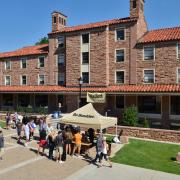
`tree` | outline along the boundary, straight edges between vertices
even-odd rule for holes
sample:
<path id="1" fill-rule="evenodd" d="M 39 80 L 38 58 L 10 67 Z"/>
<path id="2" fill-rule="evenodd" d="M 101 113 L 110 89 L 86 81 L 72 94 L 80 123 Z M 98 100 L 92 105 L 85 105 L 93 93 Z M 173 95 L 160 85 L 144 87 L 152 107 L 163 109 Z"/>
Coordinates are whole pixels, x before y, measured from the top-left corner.
<path id="1" fill-rule="evenodd" d="M 36 41 L 35 45 L 47 44 L 49 42 L 48 37 L 45 37 L 41 38 L 37 43 Z"/>

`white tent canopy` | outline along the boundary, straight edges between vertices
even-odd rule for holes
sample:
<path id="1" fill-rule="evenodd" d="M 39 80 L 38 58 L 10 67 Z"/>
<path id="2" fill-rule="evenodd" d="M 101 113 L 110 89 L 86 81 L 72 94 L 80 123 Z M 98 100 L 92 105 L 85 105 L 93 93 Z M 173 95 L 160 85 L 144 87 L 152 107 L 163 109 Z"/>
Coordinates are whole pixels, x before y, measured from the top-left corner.
<path id="1" fill-rule="evenodd" d="M 103 129 L 108 127 L 115 126 L 117 123 L 117 118 L 111 117 L 105 117 L 101 115 L 96 111 L 91 103 L 90 103 L 86 105 L 67 115 L 66 115 L 60 119 L 60 122 L 66 124 L 71 124 L 76 125 L 82 127 L 98 129 Z"/>

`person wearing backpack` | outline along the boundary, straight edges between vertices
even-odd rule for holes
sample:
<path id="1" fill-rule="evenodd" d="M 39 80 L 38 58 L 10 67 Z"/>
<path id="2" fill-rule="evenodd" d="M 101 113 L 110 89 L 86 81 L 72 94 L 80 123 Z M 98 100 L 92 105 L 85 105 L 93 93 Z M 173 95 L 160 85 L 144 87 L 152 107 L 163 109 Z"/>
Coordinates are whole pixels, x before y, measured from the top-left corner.
<path id="1" fill-rule="evenodd" d="M 55 141 L 56 155 L 56 162 L 58 162 L 62 164 L 64 161 L 62 161 L 62 157 L 63 151 L 64 142 L 63 138 L 62 131 L 59 131 L 57 137 L 56 135 Z"/>
<path id="2" fill-rule="evenodd" d="M 2 129 L 0 126 L 0 160 L 3 160 L 3 157 L 2 157 L 4 153 L 4 139 Z"/>

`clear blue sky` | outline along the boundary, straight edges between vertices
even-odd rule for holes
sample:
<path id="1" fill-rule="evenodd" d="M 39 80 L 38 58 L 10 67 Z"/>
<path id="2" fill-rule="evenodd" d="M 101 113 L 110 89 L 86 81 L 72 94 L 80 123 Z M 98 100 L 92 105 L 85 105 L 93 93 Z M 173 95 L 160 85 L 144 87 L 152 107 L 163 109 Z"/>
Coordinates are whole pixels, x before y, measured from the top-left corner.
<path id="1" fill-rule="evenodd" d="M 24 46 L 32 45 L 42 37 L 48 34 L 47 33 L 51 31 L 51 12 L 55 10 L 62 12 L 68 16 L 68 24 L 69 26 L 87 23 L 116 18 L 120 18 L 129 16 L 129 0 L 0 0 L 0 52 L 11 51 Z M 180 26 L 180 0 L 145 0 L 145 14 L 149 29 L 153 29 L 176 26 Z"/>

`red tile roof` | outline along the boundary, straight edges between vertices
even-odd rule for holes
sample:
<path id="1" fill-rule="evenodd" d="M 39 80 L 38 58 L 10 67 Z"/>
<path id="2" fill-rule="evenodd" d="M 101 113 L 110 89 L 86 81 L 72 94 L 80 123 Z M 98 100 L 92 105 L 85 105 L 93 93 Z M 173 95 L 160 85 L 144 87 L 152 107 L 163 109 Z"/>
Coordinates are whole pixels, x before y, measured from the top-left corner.
<path id="1" fill-rule="evenodd" d="M 85 92 L 98 92 L 117 93 L 180 93 L 180 85 L 120 85 L 122 86 L 118 86 L 98 87 L 86 87 L 82 88 L 82 91 Z M 55 92 L 79 92 L 79 87 L 72 87 L 54 86 L 0 86 L 0 92 L 2 93 L 10 92 L 14 93 L 19 92 L 42 92 L 46 93 Z"/>
<path id="2" fill-rule="evenodd" d="M 0 53 L 0 58 L 18 57 L 20 56 L 35 55 L 48 54 L 48 44 L 41 44 L 43 45 L 31 46 L 23 47 L 23 48 L 15 50 L 15 51 L 8 52 L 2 53 Z"/>
<path id="3" fill-rule="evenodd" d="M 123 23 L 133 22 L 137 21 L 137 18 L 133 18 L 127 17 L 126 18 L 116 19 L 110 20 L 99 22 L 86 24 L 82 25 L 67 27 L 63 28 L 59 31 L 57 31 L 49 33 L 49 34 L 53 34 L 67 32 L 77 31 L 82 30 L 91 29 L 95 28 L 102 27 L 109 25 Z"/>
<path id="4" fill-rule="evenodd" d="M 148 32 L 140 39 L 138 43 L 151 43 L 156 42 L 167 41 L 180 40 L 180 27 L 172 27 L 174 28 L 169 28 L 161 29 L 153 30 Z"/>

